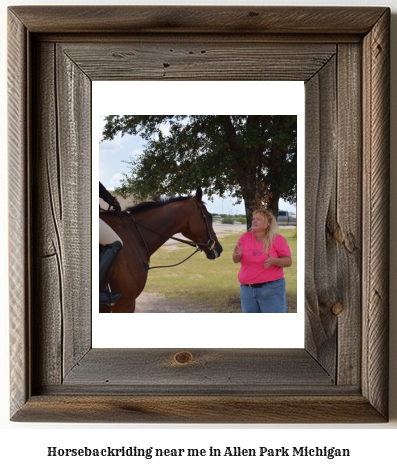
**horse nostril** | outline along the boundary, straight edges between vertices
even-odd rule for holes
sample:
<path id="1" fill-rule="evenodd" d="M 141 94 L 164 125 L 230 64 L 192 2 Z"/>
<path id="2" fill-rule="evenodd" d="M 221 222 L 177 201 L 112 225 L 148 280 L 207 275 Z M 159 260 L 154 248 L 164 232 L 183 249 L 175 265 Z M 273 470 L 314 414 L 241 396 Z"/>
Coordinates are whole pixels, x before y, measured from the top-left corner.
<path id="1" fill-rule="evenodd" d="M 211 250 L 211 251 L 206 254 L 207 258 L 213 260 L 220 257 L 221 254 L 223 250 L 221 246 L 219 244 L 215 250 L 215 248 Z"/>
<path id="2" fill-rule="evenodd" d="M 216 253 L 217 251 L 217 256 L 219 257 L 223 251 L 223 248 L 222 247 L 218 242 L 215 247 Z"/>

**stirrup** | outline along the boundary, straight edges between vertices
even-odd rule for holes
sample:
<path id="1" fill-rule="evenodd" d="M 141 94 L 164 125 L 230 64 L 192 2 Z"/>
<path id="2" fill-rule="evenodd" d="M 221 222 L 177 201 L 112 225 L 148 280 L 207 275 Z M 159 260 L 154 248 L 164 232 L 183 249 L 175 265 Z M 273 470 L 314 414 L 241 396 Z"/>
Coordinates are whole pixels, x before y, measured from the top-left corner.
<path id="1" fill-rule="evenodd" d="M 107 292 L 103 291 L 100 290 L 99 295 L 99 304 L 102 305 L 106 305 L 110 307 L 114 306 L 119 299 L 121 298 L 121 294 L 112 294 L 111 292 Z"/>

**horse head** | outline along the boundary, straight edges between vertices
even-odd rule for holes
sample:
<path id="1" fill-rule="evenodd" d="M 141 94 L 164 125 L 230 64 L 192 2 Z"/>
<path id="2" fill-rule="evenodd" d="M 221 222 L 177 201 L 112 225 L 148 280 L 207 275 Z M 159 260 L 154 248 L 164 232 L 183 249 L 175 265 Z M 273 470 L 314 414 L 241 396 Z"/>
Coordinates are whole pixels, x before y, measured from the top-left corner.
<path id="1" fill-rule="evenodd" d="M 206 254 L 207 259 L 217 259 L 222 253 L 223 249 L 216 236 L 212 223 L 212 215 L 208 212 L 202 199 L 202 190 L 200 186 L 196 191 L 196 195 L 191 199 L 197 204 L 197 211 L 192 213 L 189 227 L 187 231 L 183 232 L 183 235 L 198 244 Z"/>

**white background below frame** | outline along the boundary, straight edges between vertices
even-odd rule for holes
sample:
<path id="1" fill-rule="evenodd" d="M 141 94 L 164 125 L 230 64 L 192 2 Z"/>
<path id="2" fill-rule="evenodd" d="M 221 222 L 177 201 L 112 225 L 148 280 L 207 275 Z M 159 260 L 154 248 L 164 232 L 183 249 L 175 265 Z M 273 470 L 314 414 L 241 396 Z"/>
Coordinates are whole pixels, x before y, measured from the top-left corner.
<path id="1" fill-rule="evenodd" d="M 117 114 L 235 114 L 273 114 L 298 115 L 298 197 L 300 226 L 297 252 L 299 256 L 297 281 L 298 313 L 284 314 L 198 313 L 178 313 L 104 314 L 98 313 L 98 250 L 98 194 L 94 192 L 92 201 L 93 213 L 93 301 L 92 336 L 93 348 L 303 348 L 304 338 L 304 222 L 304 82 L 250 82 L 247 88 L 247 82 L 210 82 L 206 81 L 194 82 L 94 82 L 92 83 L 93 189 L 99 179 L 99 148 L 97 136 L 98 119 L 100 115 Z M 239 284 L 236 278 L 236 295 L 239 291 Z M 232 254 L 222 253 L 226 257 Z M 136 85 L 140 89 L 135 92 Z"/>

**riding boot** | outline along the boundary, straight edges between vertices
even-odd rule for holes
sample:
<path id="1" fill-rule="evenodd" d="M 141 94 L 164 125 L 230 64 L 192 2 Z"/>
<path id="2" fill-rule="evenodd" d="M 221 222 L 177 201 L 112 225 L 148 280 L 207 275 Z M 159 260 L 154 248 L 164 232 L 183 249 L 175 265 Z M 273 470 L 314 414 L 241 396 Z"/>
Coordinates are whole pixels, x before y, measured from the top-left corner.
<path id="1" fill-rule="evenodd" d="M 112 266 L 120 252 L 122 247 L 121 241 L 117 241 L 113 243 L 105 246 L 100 256 L 99 263 L 99 280 L 100 286 L 105 282 L 108 274 Z M 99 294 L 99 304 L 113 305 L 120 299 L 121 295 L 103 291 L 102 291 L 100 287 Z"/>

